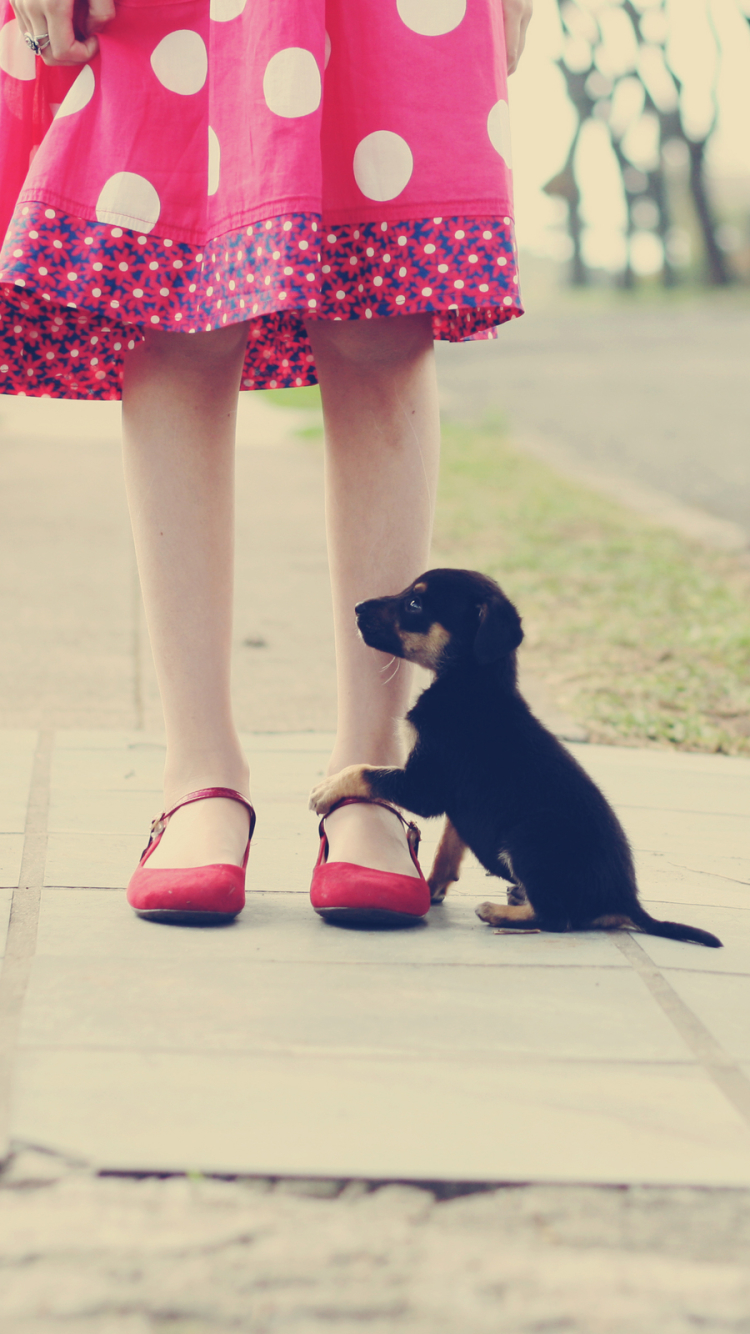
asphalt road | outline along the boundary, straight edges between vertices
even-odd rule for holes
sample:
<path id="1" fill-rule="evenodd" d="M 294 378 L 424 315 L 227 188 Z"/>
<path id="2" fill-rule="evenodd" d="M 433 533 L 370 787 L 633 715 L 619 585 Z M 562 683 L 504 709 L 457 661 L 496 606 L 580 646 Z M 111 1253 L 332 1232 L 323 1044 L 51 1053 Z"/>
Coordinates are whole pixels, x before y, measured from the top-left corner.
<path id="1" fill-rule="evenodd" d="M 500 412 L 516 432 L 531 431 L 549 436 L 575 451 L 586 464 L 613 470 L 750 529 L 750 297 L 733 293 L 701 298 L 600 306 L 593 294 L 581 302 L 563 294 L 556 302 L 537 306 L 532 299 L 523 318 L 502 329 L 498 341 L 438 347 L 445 407 L 450 416 L 476 419 Z"/>

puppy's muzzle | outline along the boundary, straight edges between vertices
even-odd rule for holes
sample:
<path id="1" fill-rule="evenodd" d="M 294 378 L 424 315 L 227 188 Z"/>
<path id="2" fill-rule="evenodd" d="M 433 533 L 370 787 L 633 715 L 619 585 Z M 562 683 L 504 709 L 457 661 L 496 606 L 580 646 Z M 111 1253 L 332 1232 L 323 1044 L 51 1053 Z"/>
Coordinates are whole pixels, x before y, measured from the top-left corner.
<path id="1" fill-rule="evenodd" d="M 359 603 L 355 608 L 358 630 L 367 645 L 377 650 L 397 656 L 403 656 L 403 650 L 400 638 L 393 623 L 391 610 L 386 601 L 378 599 Z"/>

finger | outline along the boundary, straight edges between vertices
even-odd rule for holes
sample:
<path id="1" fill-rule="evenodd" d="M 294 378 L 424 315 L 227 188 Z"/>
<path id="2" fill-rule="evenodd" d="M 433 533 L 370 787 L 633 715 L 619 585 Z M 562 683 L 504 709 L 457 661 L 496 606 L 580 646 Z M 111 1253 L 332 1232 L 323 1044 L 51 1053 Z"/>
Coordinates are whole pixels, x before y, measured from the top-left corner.
<path id="1" fill-rule="evenodd" d="M 523 45 L 520 27 L 520 19 L 516 14 L 506 15 L 506 37 L 507 71 L 508 75 L 514 73 L 517 67 Z"/>
<path id="2" fill-rule="evenodd" d="M 526 31 L 532 15 L 532 3 L 528 0 L 505 0 L 504 11 L 506 42 L 507 64 L 508 74 L 515 72 L 524 48 Z"/>
<path id="3" fill-rule="evenodd" d="M 114 0 L 89 0 L 89 10 L 87 28 L 89 34 L 103 27 L 115 17 L 115 7 Z"/>
<path id="4" fill-rule="evenodd" d="M 42 54 L 45 63 L 52 65 L 74 65 L 88 62 L 98 51 L 98 39 L 93 35 L 80 42 L 74 35 L 72 4 L 56 12 L 48 13 L 45 24 L 51 43 Z"/>

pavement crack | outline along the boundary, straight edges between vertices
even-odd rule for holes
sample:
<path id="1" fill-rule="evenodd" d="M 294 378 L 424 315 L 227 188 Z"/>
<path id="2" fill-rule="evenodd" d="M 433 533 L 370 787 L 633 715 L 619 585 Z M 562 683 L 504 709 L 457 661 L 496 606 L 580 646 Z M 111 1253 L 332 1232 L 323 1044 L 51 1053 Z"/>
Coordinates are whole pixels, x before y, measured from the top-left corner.
<path id="1" fill-rule="evenodd" d="M 14 1062 L 23 1005 L 35 951 L 41 890 L 43 886 L 46 857 L 51 763 L 55 735 L 51 728 L 39 732 L 32 770 L 25 826 L 23 852 L 18 886 L 14 891 L 9 921 L 6 949 L 0 973 L 0 1144 L 5 1154 L 10 1128 L 10 1104 Z"/>
<path id="2" fill-rule="evenodd" d="M 737 1062 L 727 1054 L 710 1031 L 685 1003 L 639 943 L 631 934 L 625 932 L 614 937 L 617 946 L 640 976 L 653 998 L 670 1021 L 705 1072 L 750 1127 L 750 1083 Z"/>

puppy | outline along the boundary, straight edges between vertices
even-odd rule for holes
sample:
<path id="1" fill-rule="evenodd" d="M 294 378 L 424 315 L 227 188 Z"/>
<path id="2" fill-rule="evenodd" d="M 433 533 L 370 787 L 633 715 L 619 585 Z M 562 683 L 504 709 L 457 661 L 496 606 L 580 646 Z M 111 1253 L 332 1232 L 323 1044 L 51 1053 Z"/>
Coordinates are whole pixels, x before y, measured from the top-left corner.
<path id="1" fill-rule="evenodd" d="M 692 926 L 654 920 L 639 902 L 631 850 L 619 821 L 600 790 L 562 744 L 534 716 L 517 689 L 516 651 L 523 637 L 519 614 L 496 583 L 479 573 L 455 569 L 429 570 L 399 595 L 361 602 L 355 609 L 359 631 L 368 646 L 427 667 L 436 677 L 407 716 L 416 737 L 404 769 L 353 765 L 321 782 L 312 792 L 310 806 L 321 815 L 346 796 L 381 797 L 424 817 L 448 815 L 429 881 L 433 902 L 440 902 L 457 875 L 467 845 L 490 874 L 511 882 L 507 906 L 486 902 L 476 909 L 479 918 L 493 926 L 561 932 L 597 927 L 634 926 L 648 934 L 720 947 L 717 937 Z"/>

